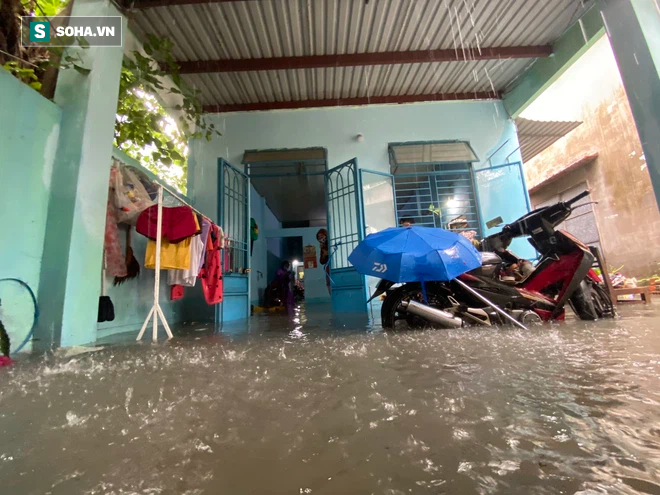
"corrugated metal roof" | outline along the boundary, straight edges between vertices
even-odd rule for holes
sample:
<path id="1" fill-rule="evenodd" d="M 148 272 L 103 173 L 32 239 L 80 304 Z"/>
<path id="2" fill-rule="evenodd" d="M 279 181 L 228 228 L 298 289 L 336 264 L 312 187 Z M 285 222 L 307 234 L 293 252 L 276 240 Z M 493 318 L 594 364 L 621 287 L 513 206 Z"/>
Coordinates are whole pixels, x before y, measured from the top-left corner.
<path id="1" fill-rule="evenodd" d="M 525 119 L 520 117 L 515 120 L 518 132 L 519 142 L 523 160 L 523 163 L 525 163 L 583 123 L 576 121 L 538 121 Z"/>
<path id="2" fill-rule="evenodd" d="M 180 61 L 278 57 L 439 49 L 454 49 L 467 60 L 471 49 L 476 52 L 482 47 L 532 46 L 552 43 L 585 11 L 593 4 L 593 0 L 376 0 L 363 0 L 265 0 L 157 7 L 131 11 L 129 26 L 141 40 L 151 33 L 171 39 L 175 44 L 173 55 Z M 469 92 L 477 90 L 503 89 L 532 61 L 521 59 L 399 65 L 254 72 L 185 76 L 202 91 L 205 104 L 223 104 L 247 102 L 349 97 L 353 95 L 390 95 L 438 92 Z M 492 84 L 484 73 L 485 68 L 491 73 Z M 481 75 L 475 79 L 473 71 Z"/>
<path id="3" fill-rule="evenodd" d="M 395 95 L 490 91 L 494 93 L 503 89 L 512 72 L 516 73 L 529 64 L 529 60 L 514 59 L 507 60 L 473 61 L 455 63 L 449 62 L 422 64 L 410 64 L 364 67 L 347 67 L 277 71 L 193 74 L 182 76 L 188 83 L 201 90 L 203 105 L 306 100 Z"/>

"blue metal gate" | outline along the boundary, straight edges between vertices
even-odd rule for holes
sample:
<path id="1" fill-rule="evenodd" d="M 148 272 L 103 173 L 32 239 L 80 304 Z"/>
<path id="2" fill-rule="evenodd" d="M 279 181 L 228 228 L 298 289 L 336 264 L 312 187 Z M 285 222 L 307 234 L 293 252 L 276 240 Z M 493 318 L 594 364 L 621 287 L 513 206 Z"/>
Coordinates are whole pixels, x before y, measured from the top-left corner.
<path id="1" fill-rule="evenodd" d="M 396 203 L 394 188 L 394 178 L 392 174 L 365 169 L 359 169 L 363 225 L 365 229 L 365 236 L 388 228 L 397 226 Z M 366 282 L 368 299 L 373 294 L 380 279 L 367 275 Z M 371 308 L 376 310 L 382 306 L 381 298 L 377 298 L 370 303 Z"/>
<path id="2" fill-rule="evenodd" d="M 216 321 L 223 322 L 247 318 L 250 314 L 249 279 L 250 258 L 248 254 L 249 244 L 249 195 L 250 185 L 248 176 L 221 158 L 218 161 L 218 218 L 225 235 L 225 247 L 223 251 L 223 302 L 220 309 L 216 313 Z"/>
<path id="3" fill-rule="evenodd" d="M 353 250 L 364 237 L 364 226 L 360 209 L 360 196 L 357 159 L 354 158 L 326 172 L 325 179 L 328 224 L 330 261 L 332 285 L 331 289 L 333 311 L 345 313 L 366 311 L 366 298 L 365 277 L 357 272 L 349 263 L 348 257 Z"/>
<path id="4" fill-rule="evenodd" d="M 500 216 L 503 224 L 510 223 L 530 211 L 530 203 L 521 162 L 508 163 L 481 169 L 475 171 L 475 176 L 478 187 L 479 201 L 481 209 L 481 216 L 483 223 L 483 233 L 484 237 L 499 231 L 501 226 L 492 221 Z M 513 239 L 511 248 L 517 255 L 531 259 L 536 257 L 536 252 L 524 238 Z"/>

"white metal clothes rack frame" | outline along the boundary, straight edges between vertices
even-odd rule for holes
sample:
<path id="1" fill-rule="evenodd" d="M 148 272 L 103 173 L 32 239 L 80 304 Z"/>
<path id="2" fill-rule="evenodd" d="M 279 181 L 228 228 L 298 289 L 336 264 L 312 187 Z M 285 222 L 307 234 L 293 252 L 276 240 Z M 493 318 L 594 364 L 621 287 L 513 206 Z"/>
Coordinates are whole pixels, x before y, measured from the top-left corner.
<path id="1" fill-rule="evenodd" d="M 152 181 L 158 187 L 157 204 L 157 223 L 156 242 L 155 269 L 154 296 L 153 305 L 141 328 L 136 340 L 141 340 L 146 330 L 148 324 L 153 316 L 152 331 L 152 338 L 153 342 L 158 342 L 158 320 L 160 319 L 168 335 L 168 340 L 174 337 L 159 303 L 161 261 L 162 225 L 163 189 L 167 192 L 182 204 L 189 207 L 194 211 L 205 218 L 207 217 L 180 197 L 177 193 L 157 181 Z"/>

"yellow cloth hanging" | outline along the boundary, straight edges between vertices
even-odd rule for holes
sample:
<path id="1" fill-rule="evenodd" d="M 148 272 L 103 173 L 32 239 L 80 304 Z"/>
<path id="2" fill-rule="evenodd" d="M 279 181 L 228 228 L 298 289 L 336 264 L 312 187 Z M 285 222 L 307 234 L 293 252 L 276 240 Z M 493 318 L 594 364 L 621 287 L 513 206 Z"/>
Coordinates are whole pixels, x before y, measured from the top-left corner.
<path id="1" fill-rule="evenodd" d="M 170 243 L 166 237 L 162 237 L 161 242 L 161 269 L 189 270 L 191 261 L 191 249 L 192 237 L 187 238 L 177 243 Z M 145 256 L 145 268 L 155 269 L 156 240 L 149 240 L 147 246 Z M 195 214 L 194 218 L 199 232 L 199 223 Z"/>
<path id="2" fill-rule="evenodd" d="M 175 269 L 186 270 L 190 269 L 191 238 L 187 238 L 177 243 L 170 243 L 166 238 L 162 238 L 161 243 L 161 252 L 160 269 Z M 155 269 L 156 241 L 150 239 L 147 245 L 145 257 L 145 268 Z"/>

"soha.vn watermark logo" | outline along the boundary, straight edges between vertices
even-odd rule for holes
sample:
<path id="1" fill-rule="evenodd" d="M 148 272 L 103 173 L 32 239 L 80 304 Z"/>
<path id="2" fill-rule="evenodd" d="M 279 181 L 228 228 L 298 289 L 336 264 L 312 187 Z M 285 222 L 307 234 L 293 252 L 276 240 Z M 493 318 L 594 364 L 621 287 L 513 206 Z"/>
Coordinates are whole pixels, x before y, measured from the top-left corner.
<path id="1" fill-rule="evenodd" d="M 23 46 L 40 46 L 59 47 L 82 46 L 94 46 L 117 47 L 122 46 L 122 18 L 118 16 L 105 17 L 101 16 L 83 16 L 50 18 L 26 16 L 21 18 L 21 42 Z"/>

